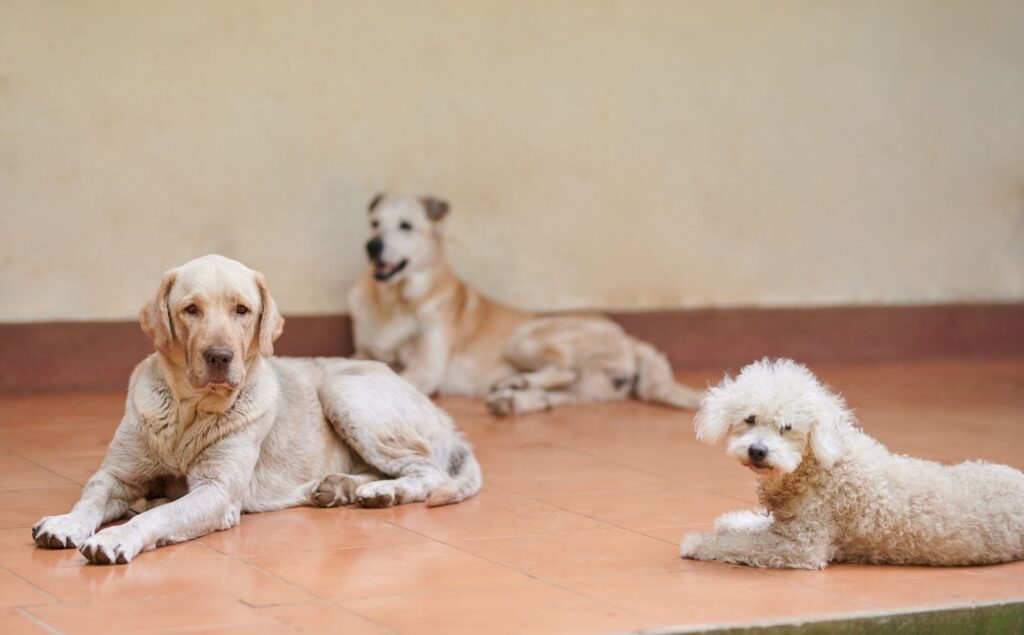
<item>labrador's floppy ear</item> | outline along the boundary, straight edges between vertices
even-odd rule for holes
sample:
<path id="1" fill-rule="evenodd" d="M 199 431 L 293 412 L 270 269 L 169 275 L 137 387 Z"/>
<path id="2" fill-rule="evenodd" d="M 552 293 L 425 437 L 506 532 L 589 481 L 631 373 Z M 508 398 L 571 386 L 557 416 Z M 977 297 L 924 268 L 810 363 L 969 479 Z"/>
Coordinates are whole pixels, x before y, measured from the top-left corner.
<path id="1" fill-rule="evenodd" d="M 368 207 L 368 212 L 373 212 L 386 195 L 384 192 L 379 192 L 370 200 Z"/>
<path id="2" fill-rule="evenodd" d="M 164 273 L 155 295 L 139 312 L 139 319 L 141 328 L 157 350 L 166 355 L 171 354 L 175 341 L 175 333 L 169 310 L 168 299 L 170 292 L 177 277 L 177 270 L 170 270 Z"/>
<path id="3" fill-rule="evenodd" d="M 268 290 L 265 278 L 262 273 L 256 272 L 255 279 L 261 298 L 261 307 L 258 328 L 258 339 L 259 349 L 262 355 L 268 357 L 273 355 L 274 351 L 273 343 L 282 333 L 284 326 L 284 319 L 280 314 L 274 301 Z"/>
<path id="4" fill-rule="evenodd" d="M 447 215 L 450 209 L 448 202 L 431 196 L 424 196 L 419 199 L 425 210 L 427 217 L 432 221 L 439 221 Z"/>
<path id="5" fill-rule="evenodd" d="M 842 432 L 854 424 L 853 416 L 841 398 L 832 394 L 826 394 L 821 397 L 822 402 L 818 418 L 811 432 L 810 438 L 812 451 L 819 464 L 827 470 L 832 468 L 835 463 L 842 457 L 845 449 Z"/>
<path id="6" fill-rule="evenodd" d="M 695 416 L 694 423 L 697 440 L 711 444 L 717 443 L 726 433 L 732 425 L 729 403 L 729 389 L 734 382 L 727 374 L 719 385 L 707 389 L 701 402 L 700 408 Z"/>

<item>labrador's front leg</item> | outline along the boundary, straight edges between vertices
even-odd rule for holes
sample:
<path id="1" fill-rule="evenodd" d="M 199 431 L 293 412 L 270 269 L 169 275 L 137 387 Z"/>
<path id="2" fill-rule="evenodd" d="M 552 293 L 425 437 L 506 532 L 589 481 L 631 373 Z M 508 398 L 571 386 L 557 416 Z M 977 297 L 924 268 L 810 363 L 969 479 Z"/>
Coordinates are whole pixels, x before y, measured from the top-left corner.
<path id="1" fill-rule="evenodd" d="M 117 476 L 115 472 L 104 465 L 86 484 L 81 498 L 67 514 L 44 517 L 33 526 L 32 531 L 33 538 L 38 546 L 54 549 L 77 548 L 85 543 L 102 524 L 121 518 L 126 512 L 131 503 L 145 493 L 139 484 L 130 483 Z"/>
<path id="2" fill-rule="evenodd" d="M 98 533 L 81 545 L 80 551 L 89 561 L 98 564 L 123 564 L 129 562 L 140 552 L 157 546 L 185 541 L 231 527 L 238 522 L 245 493 L 259 453 L 258 441 L 252 432 L 243 432 L 215 443 L 189 470 L 188 478 L 189 492 L 183 497 L 142 513 L 121 525 L 110 527 Z"/>
<path id="3" fill-rule="evenodd" d="M 146 459 L 146 451 L 137 434 L 138 423 L 134 411 L 129 410 L 124 416 L 101 467 L 86 484 L 81 497 L 69 513 L 41 518 L 32 528 L 32 536 L 38 546 L 54 549 L 79 548 L 103 524 L 122 517 L 132 502 L 143 495 L 146 475 L 153 467 Z"/>
<path id="4" fill-rule="evenodd" d="M 424 328 L 420 334 L 411 359 L 407 362 L 401 376 L 412 384 L 421 392 L 429 396 L 434 394 L 439 389 L 449 362 L 450 342 L 447 332 L 441 327 L 431 325 Z"/>

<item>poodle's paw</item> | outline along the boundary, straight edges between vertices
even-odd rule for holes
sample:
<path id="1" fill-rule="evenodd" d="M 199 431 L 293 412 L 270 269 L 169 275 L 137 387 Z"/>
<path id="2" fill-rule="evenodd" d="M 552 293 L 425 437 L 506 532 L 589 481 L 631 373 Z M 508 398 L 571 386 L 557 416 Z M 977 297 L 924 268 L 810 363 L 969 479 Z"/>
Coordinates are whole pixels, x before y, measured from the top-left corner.
<path id="1" fill-rule="evenodd" d="M 85 523 L 73 514 L 64 514 L 64 515 L 44 517 L 33 526 L 32 535 L 35 542 L 38 546 L 51 549 L 63 549 L 76 548 L 81 545 L 93 535 L 94 531 L 92 527 Z"/>
<path id="2" fill-rule="evenodd" d="M 80 548 L 80 552 L 93 564 L 125 564 L 131 561 L 145 546 L 135 530 L 127 525 L 119 525 L 105 529 L 86 541 Z"/>
<path id="3" fill-rule="evenodd" d="M 737 511 L 725 513 L 715 520 L 715 531 L 726 532 L 753 534 L 767 531 L 771 526 L 773 522 L 771 516 L 766 513 L 760 513 L 749 511 Z"/>
<path id="4" fill-rule="evenodd" d="M 320 481 L 311 493 L 312 502 L 317 506 L 326 507 L 345 506 L 355 501 L 357 488 L 360 482 L 348 474 L 338 473 L 329 475 Z"/>
<path id="5" fill-rule="evenodd" d="M 385 508 L 406 502 L 406 492 L 393 480 L 384 480 L 364 484 L 358 487 L 355 492 L 356 502 L 361 506 L 367 508 Z"/>
<path id="6" fill-rule="evenodd" d="M 708 559 L 703 548 L 710 534 L 702 533 L 692 533 L 685 536 L 680 547 L 680 553 L 683 558 L 704 560 Z"/>

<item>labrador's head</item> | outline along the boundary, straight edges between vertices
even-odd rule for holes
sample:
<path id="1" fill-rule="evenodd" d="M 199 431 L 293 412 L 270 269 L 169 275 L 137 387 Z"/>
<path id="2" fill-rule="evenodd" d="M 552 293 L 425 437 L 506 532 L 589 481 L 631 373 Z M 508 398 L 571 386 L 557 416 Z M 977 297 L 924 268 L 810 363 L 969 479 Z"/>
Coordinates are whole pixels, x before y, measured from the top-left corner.
<path id="1" fill-rule="evenodd" d="M 373 267 L 376 280 L 385 283 L 397 282 L 410 272 L 425 269 L 435 265 L 441 250 L 442 222 L 450 210 L 447 202 L 430 196 L 412 197 L 397 197 L 377 194 L 368 206 L 371 236 L 366 245 L 367 256 Z"/>
<path id="2" fill-rule="evenodd" d="M 251 362 L 261 355 L 273 355 L 273 343 L 282 332 L 284 321 L 267 289 L 264 276 L 236 261 L 217 255 L 209 255 L 191 261 L 164 274 L 156 294 L 140 311 L 140 322 L 143 330 L 160 353 L 185 369 L 189 383 L 196 389 L 224 390 L 233 391 L 242 385 Z"/>

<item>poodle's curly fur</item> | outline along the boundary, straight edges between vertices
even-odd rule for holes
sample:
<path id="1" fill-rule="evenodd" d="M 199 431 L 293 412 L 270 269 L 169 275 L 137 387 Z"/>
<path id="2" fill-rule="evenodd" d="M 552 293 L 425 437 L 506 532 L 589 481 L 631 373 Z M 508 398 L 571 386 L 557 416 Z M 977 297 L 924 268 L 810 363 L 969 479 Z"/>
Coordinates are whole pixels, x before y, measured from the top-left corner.
<path id="1" fill-rule="evenodd" d="M 730 562 L 762 567 L 822 569 L 831 562 L 855 562 L 934 565 L 977 565 L 1024 559 L 1024 473 L 1007 466 L 973 460 L 953 466 L 890 453 L 885 447 L 858 429 L 852 411 L 805 367 L 789 359 L 763 360 L 745 367 L 736 379 L 727 378 L 708 391 L 694 422 L 698 439 L 713 443 L 728 436 L 727 451 L 757 473 L 759 499 L 765 509 L 759 512 L 734 512 L 717 519 L 715 532 L 690 534 L 682 541 L 681 554 L 687 558 Z"/>

